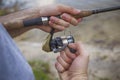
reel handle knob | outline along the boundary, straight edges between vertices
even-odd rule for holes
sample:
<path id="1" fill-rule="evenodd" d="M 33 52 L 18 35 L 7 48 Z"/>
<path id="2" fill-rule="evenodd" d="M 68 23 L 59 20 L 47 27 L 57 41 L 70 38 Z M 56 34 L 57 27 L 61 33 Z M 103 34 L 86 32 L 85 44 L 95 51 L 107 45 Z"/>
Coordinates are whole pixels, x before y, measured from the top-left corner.
<path id="1" fill-rule="evenodd" d="M 72 48 L 68 47 L 71 53 L 75 54 L 75 53 L 78 51 Z"/>

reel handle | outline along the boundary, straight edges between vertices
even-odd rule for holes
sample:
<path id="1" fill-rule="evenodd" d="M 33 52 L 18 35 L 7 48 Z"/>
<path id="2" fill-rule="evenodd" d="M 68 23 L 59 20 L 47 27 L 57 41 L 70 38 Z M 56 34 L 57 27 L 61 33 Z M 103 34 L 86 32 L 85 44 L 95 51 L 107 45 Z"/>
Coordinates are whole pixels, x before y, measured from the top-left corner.
<path id="1" fill-rule="evenodd" d="M 71 53 L 75 54 L 75 53 L 78 51 L 72 48 L 68 47 Z"/>

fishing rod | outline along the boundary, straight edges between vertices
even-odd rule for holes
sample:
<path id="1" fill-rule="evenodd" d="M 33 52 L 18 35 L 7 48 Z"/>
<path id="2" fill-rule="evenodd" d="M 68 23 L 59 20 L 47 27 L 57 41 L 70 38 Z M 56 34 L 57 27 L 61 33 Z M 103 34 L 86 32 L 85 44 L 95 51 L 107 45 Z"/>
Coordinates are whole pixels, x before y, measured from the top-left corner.
<path id="1" fill-rule="evenodd" d="M 52 29 L 49 36 L 48 35 L 46 43 L 43 45 L 42 49 L 47 52 L 49 52 L 53 51 L 55 53 L 59 52 L 63 50 L 67 47 L 68 47 L 69 42 L 70 43 L 74 43 L 75 41 L 74 42 L 74 37 L 72 35 L 68 36 L 61 37 L 57 37 L 53 39 L 54 29 Z M 12 27 L 12 28 L 14 27 L 15 29 L 17 25 L 17 28 L 24 27 L 36 26 L 43 25 L 48 25 L 49 19 L 50 21 L 50 16 L 42 16 L 44 17 L 40 17 L 26 20 L 11 20 L 10 22 L 6 22 L 2 24 L 7 28 L 8 26 L 8 28 Z M 92 15 L 106 12 L 120 10 L 120 6 L 116 6 L 114 7 L 105 8 L 101 9 L 89 10 L 84 10 L 80 12 L 80 13 L 76 15 L 71 15 L 77 19 L 87 17 Z M 76 50 L 69 48 L 72 53 L 75 53 L 76 51 Z M 56 17 L 60 18 L 61 15 L 57 15 Z"/>
<path id="2" fill-rule="evenodd" d="M 7 28 L 5 29 L 10 29 L 10 28 L 14 29 L 24 27 L 26 27 L 38 25 L 48 25 L 49 19 L 50 21 L 50 16 L 44 16 L 42 17 L 38 17 L 36 18 L 23 20 L 19 19 L 15 19 L 3 22 L 2 24 Z M 120 6 L 116 6 L 114 7 L 105 8 L 101 9 L 89 10 L 84 10 L 80 12 L 80 13 L 76 15 L 71 15 L 77 19 L 79 18 L 88 17 L 88 16 L 100 13 L 108 12 L 111 11 L 120 10 Z M 60 18 L 61 15 L 57 15 L 56 17 Z M 52 16 L 54 16 L 53 14 Z"/>
<path id="3" fill-rule="evenodd" d="M 68 44 L 73 43 L 75 42 L 74 37 L 72 35 L 68 36 L 57 37 L 53 39 L 52 39 L 54 31 L 54 30 L 53 28 L 50 34 L 52 35 L 49 35 L 46 42 L 43 46 L 42 49 L 47 52 L 49 52 L 53 51 L 55 53 L 59 52 L 63 50 L 67 47 L 69 48 L 70 52 L 75 53 L 76 51 L 76 50 L 69 47 Z M 80 18 L 87 17 L 94 14 L 102 13 L 111 11 L 120 10 L 120 6 L 116 6 L 116 7 L 105 8 L 101 9 L 91 10 L 81 11 L 79 14 L 75 15 L 71 15 L 77 19 Z M 43 20 L 49 20 L 49 17 L 45 18 L 47 17 L 43 17 Z M 56 16 L 60 18 L 60 14 L 59 16 Z"/>
<path id="4" fill-rule="evenodd" d="M 78 19 L 79 18 L 88 17 L 88 16 L 100 13 L 108 12 L 111 11 L 120 10 L 120 6 L 117 6 L 113 7 L 105 8 L 101 9 L 89 10 L 81 11 L 79 14 L 75 15 L 71 15 L 74 17 Z M 50 20 L 50 16 L 45 17 L 47 16 L 43 17 L 40 17 L 28 20 L 24 20 L 23 23 L 25 27 L 37 25 L 44 25 L 48 24 L 49 20 Z M 60 15 L 55 16 L 60 18 Z"/>

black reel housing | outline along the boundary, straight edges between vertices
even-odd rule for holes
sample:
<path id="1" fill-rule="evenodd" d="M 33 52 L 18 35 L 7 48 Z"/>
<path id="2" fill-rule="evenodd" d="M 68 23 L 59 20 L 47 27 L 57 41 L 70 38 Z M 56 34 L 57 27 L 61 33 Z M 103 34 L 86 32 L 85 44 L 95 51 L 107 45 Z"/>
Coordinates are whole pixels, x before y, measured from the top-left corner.
<path id="1" fill-rule="evenodd" d="M 51 50 L 55 53 L 59 52 L 63 50 L 67 47 L 69 43 L 74 43 L 75 42 L 73 36 L 69 35 L 71 36 L 67 36 L 57 37 L 51 40 L 50 45 Z"/>

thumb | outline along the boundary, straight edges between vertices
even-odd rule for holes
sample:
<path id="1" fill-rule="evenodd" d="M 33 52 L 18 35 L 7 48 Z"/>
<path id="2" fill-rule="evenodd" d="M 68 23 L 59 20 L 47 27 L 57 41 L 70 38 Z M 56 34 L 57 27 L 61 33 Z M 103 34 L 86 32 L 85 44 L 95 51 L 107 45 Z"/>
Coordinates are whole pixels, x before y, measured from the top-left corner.
<path id="1" fill-rule="evenodd" d="M 72 43 L 68 45 L 68 47 L 71 53 L 75 53 L 74 54 L 78 55 L 78 49 L 77 48 L 78 44 L 76 43 Z"/>
<path id="2" fill-rule="evenodd" d="M 58 8 L 60 11 L 64 13 L 64 12 L 75 15 L 81 12 L 80 11 L 80 10 L 69 6 L 63 5 L 59 5 Z"/>
<path id="3" fill-rule="evenodd" d="M 88 55 L 88 54 L 84 48 L 84 45 L 80 42 L 76 42 L 78 43 L 72 43 L 68 45 L 69 47 L 76 50 L 76 54 L 78 55 L 82 55 L 80 56 L 84 55 L 82 56 L 87 55 Z"/>

